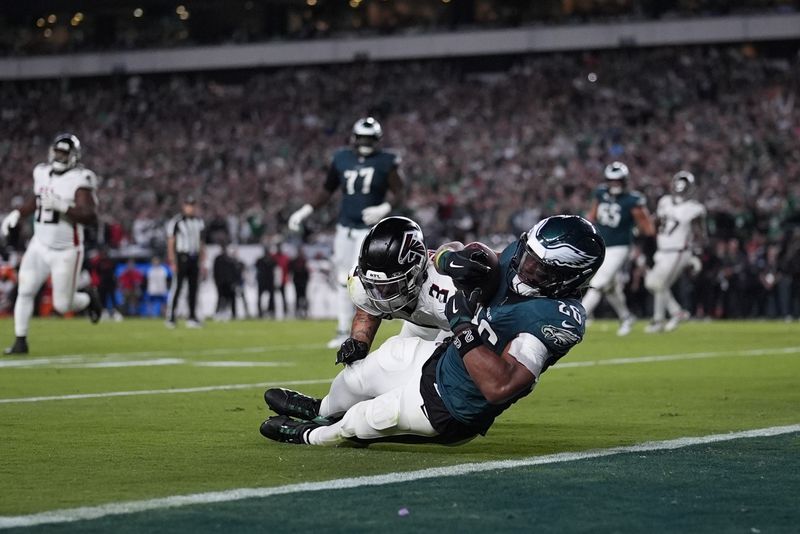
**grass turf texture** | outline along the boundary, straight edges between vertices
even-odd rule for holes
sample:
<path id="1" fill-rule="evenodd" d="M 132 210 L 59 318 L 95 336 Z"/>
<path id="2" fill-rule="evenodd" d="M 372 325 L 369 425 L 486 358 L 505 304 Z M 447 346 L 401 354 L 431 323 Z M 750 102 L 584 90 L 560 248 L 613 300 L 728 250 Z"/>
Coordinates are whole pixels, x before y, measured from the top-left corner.
<path id="1" fill-rule="evenodd" d="M 17 515 L 64 508 L 234 488 L 272 486 L 487 460 L 521 457 L 788 424 L 799 423 L 800 327 L 798 323 L 760 322 L 689 323 L 669 335 L 647 336 L 639 325 L 627 339 L 614 336 L 615 324 L 601 321 L 592 325 L 586 338 L 562 363 L 662 355 L 714 353 L 716 357 L 658 362 L 554 368 L 545 375 L 535 393 L 515 405 L 498 420 L 487 436 L 460 447 L 377 445 L 366 450 L 295 447 L 265 441 L 257 431 L 267 414 L 260 386 L 237 390 L 0 404 L 0 515 Z M 141 390 L 331 379 L 339 369 L 333 365 L 334 351 L 323 348 L 333 329 L 333 322 L 238 322 L 208 325 L 202 330 L 166 330 L 159 321 L 130 321 L 93 326 L 78 320 L 37 320 L 31 331 L 31 358 L 82 354 L 83 358 L 23 368 L 0 367 L 0 399 Z M 177 365 L 91 368 L 64 366 L 180 357 L 185 362 Z M 283 362 L 277 367 L 201 367 L 193 364 L 212 361 Z M 313 395 L 323 395 L 327 383 L 290 386 Z M 12 324 L 6 319 L 0 326 L 11 340 Z M 381 334 L 395 333 L 398 326 L 388 323 Z"/>

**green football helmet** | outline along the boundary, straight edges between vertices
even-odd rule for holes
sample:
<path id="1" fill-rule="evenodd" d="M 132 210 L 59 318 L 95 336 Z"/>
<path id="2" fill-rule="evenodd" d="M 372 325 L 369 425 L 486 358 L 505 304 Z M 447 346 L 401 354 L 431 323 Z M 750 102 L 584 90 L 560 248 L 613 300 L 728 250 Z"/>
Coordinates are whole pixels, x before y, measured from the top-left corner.
<path id="1" fill-rule="evenodd" d="M 509 282 L 511 291 L 524 296 L 558 298 L 575 297 L 580 295 L 580 290 L 585 288 L 604 260 L 605 252 L 605 242 L 590 222 L 579 216 L 559 215 L 546 218 L 520 237 L 517 250 L 511 263 L 509 271 Z"/>

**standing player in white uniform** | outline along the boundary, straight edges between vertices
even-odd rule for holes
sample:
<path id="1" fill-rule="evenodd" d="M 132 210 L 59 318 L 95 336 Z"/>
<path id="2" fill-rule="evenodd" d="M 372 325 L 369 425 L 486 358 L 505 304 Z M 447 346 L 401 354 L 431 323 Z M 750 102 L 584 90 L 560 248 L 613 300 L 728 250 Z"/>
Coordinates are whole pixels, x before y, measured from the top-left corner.
<path id="1" fill-rule="evenodd" d="M 19 272 L 18 294 L 14 311 L 16 341 L 4 354 L 24 354 L 28 352 L 27 336 L 30 319 L 33 313 L 35 296 L 48 277 L 52 277 L 53 306 L 58 313 L 76 312 L 87 310 L 93 323 L 99 320 L 102 309 L 99 299 L 92 289 L 87 292 L 77 292 L 76 285 L 83 261 L 84 225 L 96 223 L 96 195 L 97 179 L 94 172 L 80 165 L 81 147 L 77 137 L 68 133 L 57 136 L 50 148 L 48 162 L 37 165 L 33 170 L 34 192 L 18 210 L 14 210 L 3 220 L 1 229 L 4 236 L 25 217 L 34 214 L 34 229 L 33 236 L 21 261 Z"/>
<path id="2" fill-rule="evenodd" d="M 354 124 L 351 137 L 352 148 L 338 150 L 334 155 L 325 183 L 311 202 L 304 205 L 290 216 L 288 222 L 289 231 L 300 232 L 303 221 L 318 208 L 328 203 L 337 190 L 341 190 L 342 197 L 333 248 L 333 259 L 338 287 L 337 334 L 328 344 L 328 348 L 337 348 L 346 340 L 353 316 L 354 310 L 347 288 L 347 281 L 352 267 L 357 261 L 361 245 L 371 226 L 389 214 L 393 206 L 385 200 L 387 192 L 391 191 L 395 206 L 403 204 L 405 199 L 404 182 L 399 168 L 400 160 L 399 155 L 378 148 L 378 144 L 382 136 L 382 129 L 378 121 L 371 117 L 360 119 Z"/>
<path id="3" fill-rule="evenodd" d="M 705 236 L 704 219 L 707 210 L 701 203 L 692 198 L 695 190 L 695 178 L 691 172 L 681 171 L 672 176 L 671 193 L 664 196 L 659 200 L 656 213 L 658 221 L 657 251 L 654 257 L 654 265 L 645 277 L 645 286 L 653 295 L 653 305 L 654 309 L 652 321 L 645 330 L 648 334 L 674 330 L 682 320 L 688 319 L 689 313 L 681 308 L 670 289 L 685 268 L 700 261 L 692 253 L 695 238 Z M 665 322 L 667 311 L 671 317 Z"/>

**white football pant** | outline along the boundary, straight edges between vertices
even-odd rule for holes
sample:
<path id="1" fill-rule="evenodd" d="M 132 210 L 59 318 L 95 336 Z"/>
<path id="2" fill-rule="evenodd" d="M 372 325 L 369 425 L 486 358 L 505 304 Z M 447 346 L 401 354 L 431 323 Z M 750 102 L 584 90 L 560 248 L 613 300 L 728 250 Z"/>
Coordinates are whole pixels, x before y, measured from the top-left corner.
<path id="1" fill-rule="evenodd" d="M 337 335 L 347 335 L 350 331 L 355 310 L 347 286 L 348 275 L 357 263 L 361 246 L 370 229 L 354 229 L 337 224 L 333 247 L 333 260 L 336 278 L 337 290 Z"/>
<path id="2" fill-rule="evenodd" d="M 624 288 L 618 275 L 623 268 L 628 257 L 630 247 L 626 245 L 607 247 L 604 261 L 590 282 L 590 288 L 583 297 L 582 302 L 588 316 L 590 317 L 604 295 L 620 319 L 627 319 L 630 315 L 624 296 Z"/>
<path id="3" fill-rule="evenodd" d="M 19 271 L 18 294 L 14 309 L 15 329 L 16 336 L 26 336 L 30 319 L 33 313 L 35 296 L 48 277 L 52 277 L 52 296 L 54 309 L 61 314 L 85 309 L 89 305 L 90 299 L 87 293 L 76 293 L 78 278 L 82 266 L 83 248 L 53 249 L 41 244 L 34 236 L 22 258 Z"/>
<path id="4" fill-rule="evenodd" d="M 329 393 L 322 401 L 319 415 L 328 416 L 344 413 L 343 418 L 335 424 L 314 429 L 309 433 L 308 440 L 311 445 L 334 446 L 349 438 L 373 439 L 401 434 L 406 435 L 433 436 L 437 435 L 424 412 L 420 386 L 423 365 L 435 350 L 437 343 L 416 338 L 404 338 L 396 336 L 389 339 L 366 358 L 346 366 L 334 379 Z"/>
<path id="5" fill-rule="evenodd" d="M 667 311 L 672 318 L 679 314 L 682 310 L 670 289 L 682 272 L 690 263 L 692 256 L 689 251 L 657 251 L 654 257 L 654 265 L 647 273 L 644 280 L 645 286 L 653 295 L 653 322 L 661 322 L 665 320 Z"/>

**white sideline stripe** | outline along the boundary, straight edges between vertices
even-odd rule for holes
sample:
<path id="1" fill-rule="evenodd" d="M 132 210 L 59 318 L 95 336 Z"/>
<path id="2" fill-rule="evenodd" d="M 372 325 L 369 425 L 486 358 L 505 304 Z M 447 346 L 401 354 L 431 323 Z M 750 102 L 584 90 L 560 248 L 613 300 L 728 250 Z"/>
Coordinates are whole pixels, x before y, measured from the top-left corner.
<path id="1" fill-rule="evenodd" d="M 229 367 L 233 368 L 246 367 L 283 367 L 296 366 L 295 362 L 263 361 L 202 361 L 200 362 L 194 362 L 193 365 L 200 367 Z"/>
<path id="2" fill-rule="evenodd" d="M 722 352 L 708 352 L 677 354 L 646 356 L 627 358 L 617 358 L 591 361 L 565 362 L 556 364 L 552 369 L 575 367 L 584 367 L 604 365 L 618 365 L 636 363 L 646 363 L 683 360 L 705 359 L 726 356 L 758 356 L 780 354 L 796 354 L 800 353 L 800 347 L 781 347 L 783 348 L 763 349 L 751 349 L 738 351 Z"/>
<path id="3" fill-rule="evenodd" d="M 179 358 L 159 358 L 161 359 L 112 361 L 65 364 L 54 366 L 57 368 L 109 368 L 132 367 L 161 366 L 183 364 L 186 360 Z"/>
<path id="4" fill-rule="evenodd" d="M 326 348 L 325 344 L 298 344 L 293 345 L 280 345 L 221 348 L 192 350 L 166 351 L 159 351 L 96 353 L 56 355 L 48 357 L 36 358 L 8 359 L 0 360 L 0 367 L 25 367 L 35 365 L 43 365 L 76 361 L 84 361 L 89 358 L 136 358 L 159 357 L 174 357 L 178 355 L 199 356 L 232 355 L 276 352 L 294 350 L 312 350 Z"/>
<path id="5" fill-rule="evenodd" d="M 223 491 L 171 496 L 157 499 L 114 503 L 96 506 L 57 510 L 23 516 L 0 516 L 0 529 L 89 520 L 110 516 L 193 505 L 229 502 L 252 498 L 263 498 L 271 496 L 314 491 L 337 490 L 370 486 L 378 486 L 433 478 L 450 477 L 482 472 L 576 461 L 624 454 L 678 449 L 693 446 L 747 438 L 768 437 L 800 432 L 800 424 L 728 433 L 643 443 L 635 445 L 531 457 L 515 460 L 506 460 L 477 463 L 470 463 L 405 472 L 396 472 L 380 475 L 338 479 L 320 482 L 311 482 L 264 488 L 243 488 Z"/>
<path id="6" fill-rule="evenodd" d="M 0 399 L 0 404 L 6 404 L 40 402 L 62 400 L 74 400 L 142 395 L 192 393 L 226 390 L 235 390 L 286 385 L 300 385 L 330 383 L 334 378 L 327 379 L 316 379 L 289 381 L 278 383 L 239 384 L 156 390 L 147 390 L 98 393 Z M 784 347 L 771 349 L 756 349 L 728 352 L 712 352 L 663 355 L 588 361 L 560 363 L 550 369 L 560 369 L 578 367 L 587 367 L 601 365 L 618 365 L 634 363 L 647 363 L 665 361 L 688 360 L 732 356 L 751 357 L 778 354 L 800 354 L 800 347 Z"/>
<path id="7" fill-rule="evenodd" d="M 330 383 L 334 378 L 318 379 L 272 382 L 249 384 L 238 384 L 183 388 L 178 388 L 155 390 L 140 390 L 66 395 L 0 399 L 0 404 L 28 403 L 64 400 L 76 400 L 100 398 L 166 394 L 196 393 L 213 391 L 236 390 L 270 387 L 277 387 L 285 385 L 309 385 Z"/>

